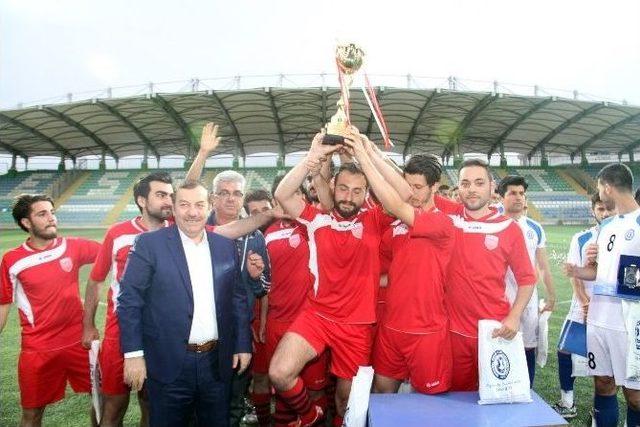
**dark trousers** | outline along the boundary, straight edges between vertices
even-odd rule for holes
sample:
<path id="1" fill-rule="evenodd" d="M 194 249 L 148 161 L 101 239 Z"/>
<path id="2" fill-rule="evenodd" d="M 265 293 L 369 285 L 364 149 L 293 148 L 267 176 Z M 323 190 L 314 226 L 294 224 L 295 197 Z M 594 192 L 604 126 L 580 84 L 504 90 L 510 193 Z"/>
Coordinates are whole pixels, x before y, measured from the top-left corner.
<path id="1" fill-rule="evenodd" d="M 230 417 L 230 423 L 231 427 L 238 427 L 245 413 L 245 406 L 244 401 L 247 396 L 251 378 L 250 367 L 239 375 L 235 372 L 232 379 L 231 390 Z"/>
<path id="2" fill-rule="evenodd" d="M 229 423 L 230 383 L 222 382 L 218 374 L 217 350 L 205 353 L 187 352 L 180 375 L 173 383 L 167 384 L 161 383 L 150 378 L 146 382 L 149 401 L 150 427 L 163 427 L 186 426 L 194 419 L 197 427 L 227 427 Z"/>

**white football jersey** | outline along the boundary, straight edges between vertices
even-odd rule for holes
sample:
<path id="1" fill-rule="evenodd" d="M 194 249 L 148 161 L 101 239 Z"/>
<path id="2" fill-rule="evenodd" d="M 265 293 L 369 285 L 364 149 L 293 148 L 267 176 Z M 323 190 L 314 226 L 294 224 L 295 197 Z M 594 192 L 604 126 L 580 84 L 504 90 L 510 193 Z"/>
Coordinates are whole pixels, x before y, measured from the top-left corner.
<path id="1" fill-rule="evenodd" d="M 546 236 L 541 225 L 535 221 L 525 216 L 522 216 L 516 221 L 522 230 L 530 261 L 537 274 L 536 259 L 536 252 L 538 248 L 544 248 L 546 245 Z M 510 267 L 507 271 L 505 278 L 507 298 L 512 305 L 514 301 L 517 291 L 518 285 L 516 282 L 515 277 Z M 531 300 L 536 302 L 536 308 L 537 306 L 537 293 L 535 290 Z"/>
<path id="2" fill-rule="evenodd" d="M 603 221 L 600 227 L 600 232 L 597 239 L 598 249 L 598 263 L 596 280 L 594 286 L 594 294 L 591 300 L 588 312 L 588 323 L 605 328 L 622 331 L 626 331 L 622 310 L 622 302 L 620 298 L 614 296 L 598 295 L 598 288 L 604 289 L 608 293 L 614 293 L 617 286 L 619 265 L 621 255 L 634 256 L 640 256 L 640 208 L 630 213 L 612 216 Z"/>
<path id="3" fill-rule="evenodd" d="M 584 266 L 586 262 L 586 250 L 589 244 L 596 243 L 599 232 L 599 226 L 597 225 L 586 230 L 581 231 L 575 234 L 572 238 L 567 256 L 567 262 L 579 266 Z M 567 316 L 568 319 L 581 323 L 584 322 L 582 306 L 574 292 L 572 298 L 571 307 Z M 585 292 L 591 298 L 594 281 L 583 281 Z"/>

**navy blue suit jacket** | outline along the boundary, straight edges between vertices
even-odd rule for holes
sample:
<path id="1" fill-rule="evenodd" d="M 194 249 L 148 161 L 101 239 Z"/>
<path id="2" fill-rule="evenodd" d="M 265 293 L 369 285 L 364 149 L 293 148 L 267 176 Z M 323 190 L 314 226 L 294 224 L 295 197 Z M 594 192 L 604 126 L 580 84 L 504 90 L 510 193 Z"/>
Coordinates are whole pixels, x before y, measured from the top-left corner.
<path id="1" fill-rule="evenodd" d="M 177 226 L 173 226 L 138 235 L 131 249 L 121 284 L 117 311 L 120 330 L 121 348 L 124 353 L 143 349 L 148 377 L 163 383 L 172 383 L 181 372 L 191 327 L 193 311 L 193 293 L 185 254 Z M 247 296 L 245 286 L 239 286 L 239 262 L 235 242 L 212 232 L 206 232 L 211 252 L 218 334 L 218 370 L 221 380 L 228 381 L 233 376 L 232 359 L 233 353 L 252 353 L 252 346 L 249 320 L 251 314 L 247 308 Z"/>

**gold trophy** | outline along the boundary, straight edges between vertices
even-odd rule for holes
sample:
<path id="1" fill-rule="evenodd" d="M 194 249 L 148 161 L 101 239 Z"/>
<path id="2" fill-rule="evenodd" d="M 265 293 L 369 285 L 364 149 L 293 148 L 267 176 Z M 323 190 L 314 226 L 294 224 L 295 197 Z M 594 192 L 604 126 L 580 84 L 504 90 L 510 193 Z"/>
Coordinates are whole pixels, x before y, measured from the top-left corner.
<path id="1" fill-rule="evenodd" d="M 323 139 L 323 144 L 334 145 L 343 143 L 349 121 L 349 89 L 353 81 L 355 73 L 359 70 L 363 63 L 364 55 L 364 51 L 359 47 L 352 43 L 347 44 L 338 45 L 336 49 L 336 61 L 340 78 L 341 88 L 341 95 L 337 103 L 337 112 L 332 116 L 330 121 L 326 126 L 326 133 Z"/>

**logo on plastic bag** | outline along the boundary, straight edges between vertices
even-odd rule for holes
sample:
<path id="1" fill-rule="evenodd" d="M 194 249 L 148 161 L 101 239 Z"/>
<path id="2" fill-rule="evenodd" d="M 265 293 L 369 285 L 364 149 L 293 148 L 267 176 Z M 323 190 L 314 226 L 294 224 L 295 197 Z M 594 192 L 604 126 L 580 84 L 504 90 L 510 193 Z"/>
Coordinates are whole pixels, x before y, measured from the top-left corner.
<path id="1" fill-rule="evenodd" d="M 507 378 L 509 374 L 510 370 L 510 364 L 508 356 L 501 350 L 496 350 L 491 357 L 491 366 L 492 372 L 497 379 L 503 380 Z"/>

